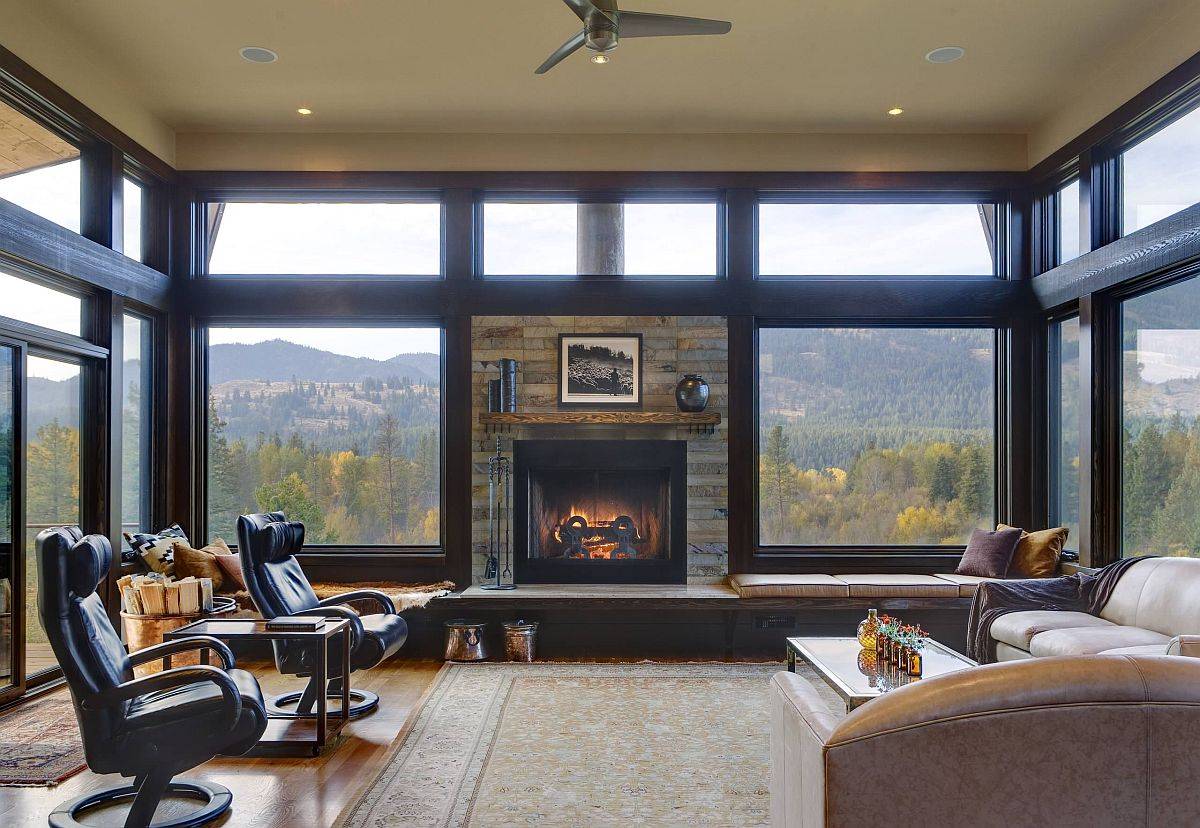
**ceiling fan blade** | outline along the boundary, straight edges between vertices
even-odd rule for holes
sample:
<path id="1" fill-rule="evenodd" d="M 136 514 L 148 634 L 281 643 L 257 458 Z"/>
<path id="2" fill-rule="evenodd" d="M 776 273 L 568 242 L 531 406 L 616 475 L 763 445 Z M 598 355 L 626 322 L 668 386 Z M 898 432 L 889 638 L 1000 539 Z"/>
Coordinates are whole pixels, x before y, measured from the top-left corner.
<path id="1" fill-rule="evenodd" d="M 586 23 L 590 14 L 598 13 L 615 23 L 614 15 L 604 9 L 598 7 L 589 0 L 564 0 L 564 2 L 579 18 L 582 22 Z"/>
<path id="2" fill-rule="evenodd" d="M 728 33 L 732 27 L 731 22 L 680 16 L 624 11 L 619 11 L 618 30 L 621 38 L 692 35 L 718 35 Z"/>
<path id="3" fill-rule="evenodd" d="M 536 74 L 544 74 L 560 62 L 583 46 L 585 41 L 585 32 L 581 31 L 566 42 L 548 57 L 535 71 Z"/>

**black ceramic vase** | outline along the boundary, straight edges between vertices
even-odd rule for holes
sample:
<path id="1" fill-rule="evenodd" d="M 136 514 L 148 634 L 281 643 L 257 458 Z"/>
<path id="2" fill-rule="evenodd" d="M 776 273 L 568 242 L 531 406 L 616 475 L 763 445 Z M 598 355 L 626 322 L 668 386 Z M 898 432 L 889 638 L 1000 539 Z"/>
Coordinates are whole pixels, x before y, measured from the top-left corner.
<path id="1" fill-rule="evenodd" d="M 709 384 L 698 374 L 686 374 L 678 383 L 675 390 L 675 396 L 678 408 L 681 412 L 696 413 L 704 411 L 708 404 L 710 393 Z"/>

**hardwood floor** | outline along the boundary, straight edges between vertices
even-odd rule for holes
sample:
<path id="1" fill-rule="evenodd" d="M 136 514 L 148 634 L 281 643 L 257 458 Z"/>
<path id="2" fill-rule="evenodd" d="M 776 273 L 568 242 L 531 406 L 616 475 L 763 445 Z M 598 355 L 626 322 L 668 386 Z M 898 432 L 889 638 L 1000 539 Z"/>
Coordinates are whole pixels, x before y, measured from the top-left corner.
<path id="1" fill-rule="evenodd" d="M 381 709 L 346 726 L 343 742 L 320 757 L 309 759 L 253 759 L 218 758 L 188 773 L 228 786 L 235 796 L 232 811 L 214 825 L 262 828 L 320 828 L 331 824 L 361 785 L 372 778 L 409 714 L 441 666 L 441 662 L 392 659 L 389 663 L 356 675 L 354 685 L 380 694 Z M 9 828 L 43 828 L 53 806 L 91 790 L 121 782 L 120 777 L 83 772 L 54 788 L 0 788 L 0 824 Z M 241 664 L 259 677 L 266 695 L 301 687 L 299 680 L 281 678 L 269 664 Z"/>

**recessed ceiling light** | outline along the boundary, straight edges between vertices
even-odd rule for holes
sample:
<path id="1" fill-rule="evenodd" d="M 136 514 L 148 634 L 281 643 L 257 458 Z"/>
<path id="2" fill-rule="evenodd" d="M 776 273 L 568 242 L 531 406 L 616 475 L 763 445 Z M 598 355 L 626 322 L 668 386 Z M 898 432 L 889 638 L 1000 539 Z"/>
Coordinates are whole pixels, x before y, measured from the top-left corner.
<path id="1" fill-rule="evenodd" d="M 891 116 L 898 116 L 903 114 L 904 110 L 900 107 L 893 107 L 887 111 L 887 114 Z"/>
<path id="2" fill-rule="evenodd" d="M 297 113 L 302 116 L 308 116 L 313 114 L 313 111 L 309 108 L 305 107 L 301 107 L 297 109 Z"/>
<path id="3" fill-rule="evenodd" d="M 244 60 L 254 63 L 272 63 L 278 60 L 278 53 L 264 47 L 252 46 L 240 48 L 239 53 Z"/>
<path id="4" fill-rule="evenodd" d="M 943 64 L 955 62 L 964 56 L 965 51 L 962 47 L 954 46 L 945 46 L 936 48 L 926 54 L 925 58 L 928 62 L 936 64 Z"/>
<path id="5" fill-rule="evenodd" d="M 596 53 L 591 58 L 591 62 L 598 64 L 607 64 L 609 60 L 608 56 L 602 53 Z"/>

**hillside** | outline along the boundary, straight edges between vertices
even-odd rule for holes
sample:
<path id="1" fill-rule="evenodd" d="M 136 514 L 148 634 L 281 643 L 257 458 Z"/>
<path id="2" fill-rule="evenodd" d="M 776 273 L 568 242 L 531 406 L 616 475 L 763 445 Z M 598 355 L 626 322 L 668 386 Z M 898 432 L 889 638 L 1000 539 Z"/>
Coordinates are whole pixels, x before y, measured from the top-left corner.
<path id="1" fill-rule="evenodd" d="M 385 380 L 390 377 L 405 378 L 416 384 L 438 384 L 440 375 L 440 357 L 430 353 L 400 354 L 381 360 L 341 355 L 281 340 L 272 340 L 255 344 L 217 344 L 209 348 L 209 381 L 213 387 L 232 380 L 287 381 L 296 378 L 309 382 L 362 382 L 369 378 Z"/>

